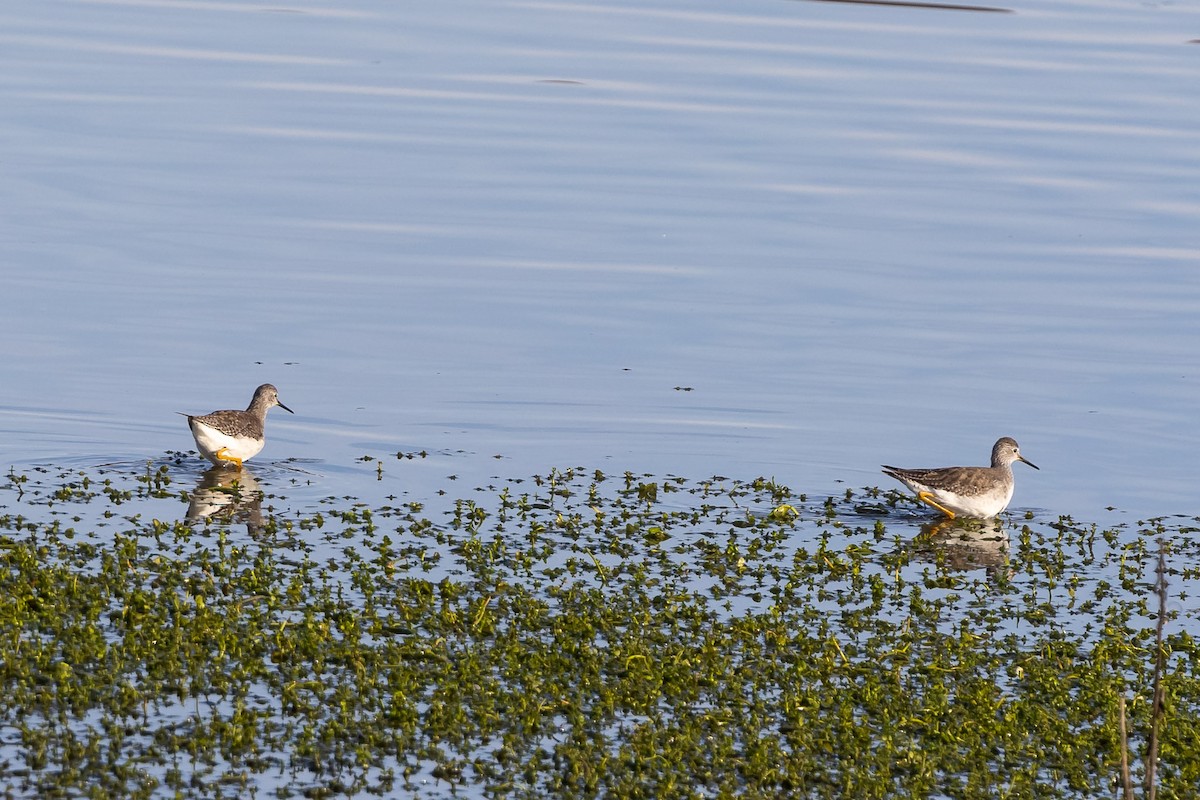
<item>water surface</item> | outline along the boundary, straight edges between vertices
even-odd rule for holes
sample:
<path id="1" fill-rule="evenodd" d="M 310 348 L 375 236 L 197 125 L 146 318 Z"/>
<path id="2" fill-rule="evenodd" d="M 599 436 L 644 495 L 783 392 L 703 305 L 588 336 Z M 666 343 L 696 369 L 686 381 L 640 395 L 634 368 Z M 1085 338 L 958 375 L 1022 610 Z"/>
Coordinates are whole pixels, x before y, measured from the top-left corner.
<path id="1" fill-rule="evenodd" d="M 876 466 L 982 463 L 998 435 L 1013 435 L 1043 471 L 1019 474 L 1014 508 L 1093 519 L 1196 512 L 1193 419 L 1200 298 L 1197 106 L 1197 10 L 1184 4 L 1042 2 L 1004 14 L 813 2 L 603 4 L 534 2 L 440 5 L 102 2 L 19 3 L 0 11 L 0 178 L 8 322 L 0 394 L 0 459 L 16 465 L 150 460 L 193 445 L 178 412 L 244 406 L 257 383 L 272 381 L 297 414 L 272 416 L 264 460 L 302 459 L 312 467 L 317 495 L 349 489 L 374 472 L 357 458 L 421 450 L 445 455 L 434 471 L 524 475 L 565 464 L 688 474 L 767 475 L 814 494 L 887 481 Z M 388 487 L 422 479 L 409 462 L 384 473 Z"/>

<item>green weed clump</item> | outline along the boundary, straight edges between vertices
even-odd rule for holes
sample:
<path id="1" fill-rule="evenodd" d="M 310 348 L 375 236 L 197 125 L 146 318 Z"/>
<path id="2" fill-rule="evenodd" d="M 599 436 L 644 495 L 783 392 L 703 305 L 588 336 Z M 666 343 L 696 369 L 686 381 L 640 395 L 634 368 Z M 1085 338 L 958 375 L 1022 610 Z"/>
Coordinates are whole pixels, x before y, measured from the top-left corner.
<path id="1" fill-rule="evenodd" d="M 248 481 L 182 490 L 162 468 L 97 475 L 11 472 L 0 494 L 0 777 L 12 796 L 162 797 L 448 795 L 455 792 L 494 797 L 1088 798 L 1117 792 L 1125 759 L 1140 796 L 1150 731 L 1157 730 L 1154 787 L 1161 798 L 1193 797 L 1200 782 L 1200 649 L 1197 644 L 1195 520 L 1165 519 L 1106 530 L 1067 519 L 913 528 L 918 519 L 902 496 L 873 489 L 811 500 L 771 480 L 693 479 L 567 470 L 439 497 L 374 506 L 349 498 L 328 499 L 314 509 L 285 512 Z M 1154 589 L 1162 549 L 1165 615 Z M 198 515 L 201 488 L 218 512 Z M 1155 669 L 1164 692 L 1154 703 Z"/>

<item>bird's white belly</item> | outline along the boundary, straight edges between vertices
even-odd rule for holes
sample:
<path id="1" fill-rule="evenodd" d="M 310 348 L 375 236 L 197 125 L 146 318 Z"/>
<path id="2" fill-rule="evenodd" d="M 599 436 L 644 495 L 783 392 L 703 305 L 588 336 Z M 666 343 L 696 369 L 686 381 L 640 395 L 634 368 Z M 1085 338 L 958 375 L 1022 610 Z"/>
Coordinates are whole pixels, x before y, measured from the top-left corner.
<path id="1" fill-rule="evenodd" d="M 958 514 L 978 518 L 989 518 L 1000 514 L 1007 506 L 1012 498 L 1014 488 L 1010 485 L 1006 491 L 984 493 L 976 495 L 963 495 L 944 490 L 926 489 L 932 493 L 938 502 Z"/>
<path id="2" fill-rule="evenodd" d="M 224 448 L 224 455 L 241 460 L 247 460 L 260 452 L 265 445 L 265 441 L 251 438 L 237 438 L 223 433 L 202 423 L 197 422 L 192 425 L 192 429 L 196 443 L 202 455 L 215 464 L 224 463 L 215 455 Z"/>

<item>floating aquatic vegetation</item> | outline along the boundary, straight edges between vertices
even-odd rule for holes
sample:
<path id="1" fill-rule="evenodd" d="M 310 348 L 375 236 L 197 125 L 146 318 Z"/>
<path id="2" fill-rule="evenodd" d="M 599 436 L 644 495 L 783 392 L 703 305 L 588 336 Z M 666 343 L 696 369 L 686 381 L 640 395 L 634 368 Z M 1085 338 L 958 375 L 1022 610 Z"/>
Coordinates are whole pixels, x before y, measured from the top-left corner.
<path id="1" fill-rule="evenodd" d="M 375 505 L 346 496 L 287 511 L 286 488 L 248 473 L 211 475 L 183 487 L 168 463 L 141 469 L 11 471 L 0 491 L 0 780 L 13 796 L 178 797 L 376 795 L 526 797 L 1089 797 L 1114 794 L 1121 776 L 1123 708 L 1134 783 L 1145 773 L 1146 739 L 1158 718 L 1158 796 L 1191 797 L 1200 781 L 1200 665 L 1196 519 L 1171 518 L 1107 529 L 1068 518 L 926 526 L 903 494 L 870 489 L 811 499 L 771 480 L 694 479 L 570 469 Z M 1165 553 L 1167 612 L 1161 651 L 1156 640 L 1159 605 L 1154 589 L 1159 548 Z M 1163 703 L 1153 703 L 1155 666 L 1160 651 Z"/>

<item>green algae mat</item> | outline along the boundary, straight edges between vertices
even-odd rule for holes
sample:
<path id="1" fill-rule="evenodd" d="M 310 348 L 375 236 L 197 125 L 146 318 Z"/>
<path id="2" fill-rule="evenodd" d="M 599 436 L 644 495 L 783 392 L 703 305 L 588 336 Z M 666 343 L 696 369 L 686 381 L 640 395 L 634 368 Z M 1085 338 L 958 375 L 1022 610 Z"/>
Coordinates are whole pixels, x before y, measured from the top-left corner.
<path id="1" fill-rule="evenodd" d="M 1063 518 L 937 526 L 905 496 L 869 488 L 830 497 L 804 496 L 766 479 L 700 479 L 563 470 L 465 488 L 454 480 L 426 498 L 329 498 L 294 506 L 287 479 L 214 471 L 200 480 L 171 462 L 122 468 L 14 470 L 0 482 L 0 787 L 17 797 L 957 798 L 1196 797 L 1200 792 L 1200 684 L 1197 520 L 1173 517 L 1107 527 Z"/>

